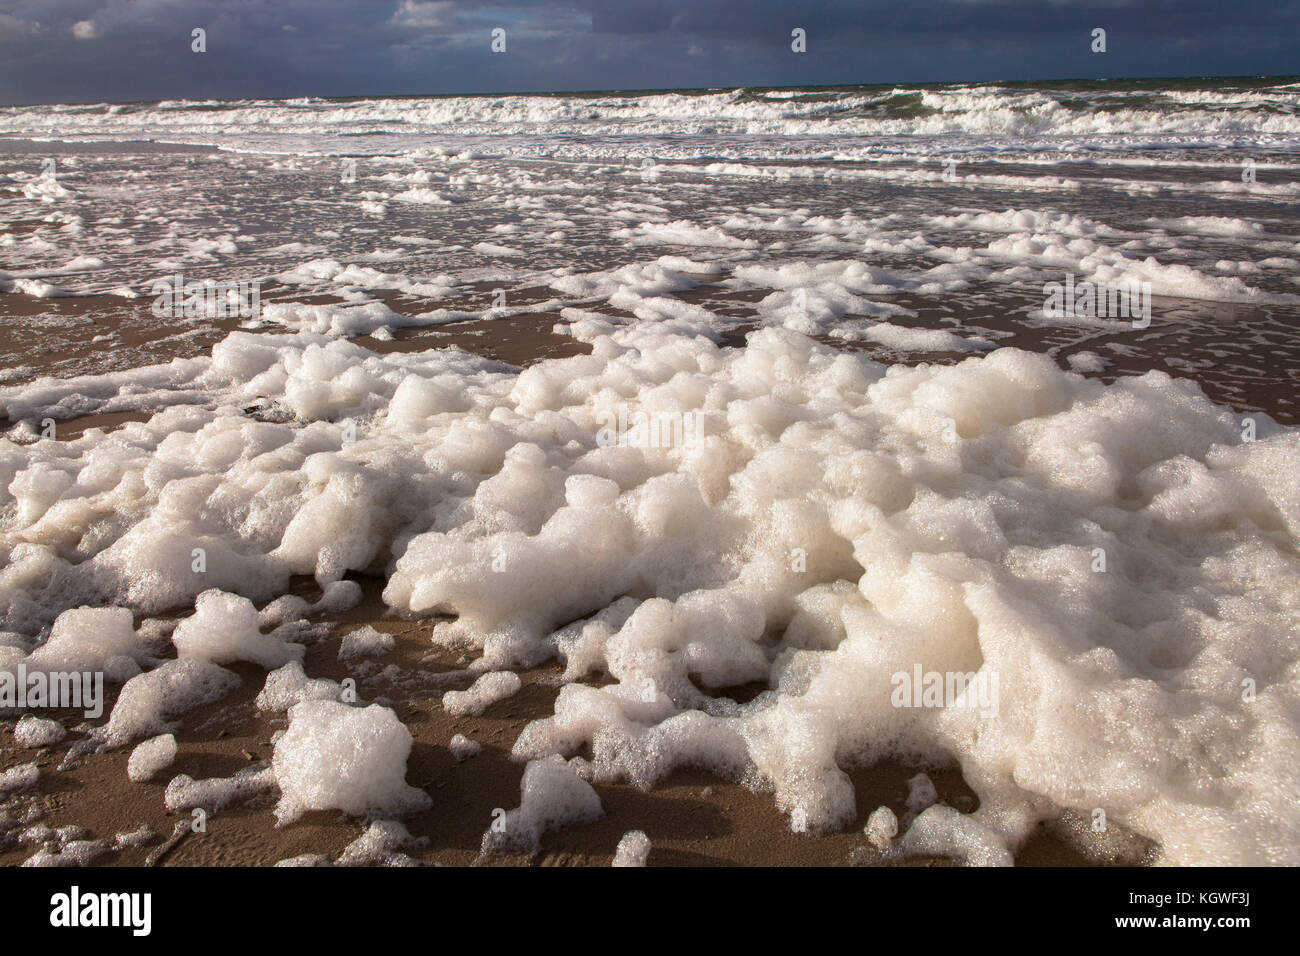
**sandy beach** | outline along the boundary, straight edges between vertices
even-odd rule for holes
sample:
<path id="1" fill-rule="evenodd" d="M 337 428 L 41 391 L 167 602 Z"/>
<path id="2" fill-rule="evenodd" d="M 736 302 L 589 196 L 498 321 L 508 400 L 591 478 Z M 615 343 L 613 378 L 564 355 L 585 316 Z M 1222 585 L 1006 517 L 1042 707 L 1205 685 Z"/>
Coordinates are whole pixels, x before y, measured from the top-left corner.
<path id="1" fill-rule="evenodd" d="M 82 142 L 37 142 L 17 132 L 53 118 L 0 116 L 0 670 L 94 670 L 107 675 L 103 713 L 7 708 L 0 719 L 0 865 L 174 866 L 317 864 L 609 866 L 627 833 L 645 834 L 649 865 L 838 866 L 1255 864 L 1295 862 L 1297 815 L 1277 802 L 1295 780 L 1298 484 L 1300 349 L 1300 129 L 1281 125 L 1249 150 L 1251 178 L 1210 89 L 1174 90 L 1194 115 L 1153 110 L 1143 89 L 1097 86 L 1087 94 L 1135 98 L 1118 131 L 1088 132 L 1086 111 L 990 137 L 981 113 L 1013 97 L 1065 98 L 1051 89 L 926 88 L 949 112 L 900 114 L 899 93 L 854 90 L 825 122 L 769 92 L 627 95 L 618 108 L 649 117 L 717 113 L 712 132 L 675 136 L 602 105 L 522 101 L 513 127 L 480 101 L 241 103 L 214 129 L 209 107 L 74 108 L 57 119 Z M 992 680 L 993 700 L 900 704 L 892 688 L 914 671 Z M 166 312 L 158 288 L 176 278 L 259 298 L 244 316 Z M 449 120 L 358 135 L 342 152 L 330 126 L 361 110 L 370 129 L 447 109 Z M 726 127 L 734 113 L 757 125 L 842 123 L 799 142 Z M 172 734 L 176 748 L 148 780 L 127 773 L 139 745 Z M 1300 102 L 1295 82 L 1242 81 L 1242 100 Z M 639 416 L 665 416 L 678 438 L 663 443 L 623 432 Z M 1124 315 L 1073 310 L 1083 287 L 1125 304 Z M 954 114 L 971 129 L 887 136 Z M 1069 288 L 1068 309 L 1053 313 L 1052 288 Z"/>
<path id="2" fill-rule="evenodd" d="M 429 626 L 388 617 L 372 582 L 368 598 L 349 612 L 319 616 L 336 633 L 368 624 L 397 638 L 396 650 L 383 660 L 404 670 L 403 680 L 362 679 L 366 697 L 390 701 L 415 738 L 406 779 L 437 797 L 439 809 L 405 819 L 408 830 L 428 845 L 403 851 L 422 864 L 461 865 L 609 866 L 623 833 L 641 828 L 653 842 L 653 866 L 717 866 L 952 865 L 942 857 L 914 857 L 904 861 L 884 859 L 864 844 L 859 827 L 837 834 L 795 834 L 768 796 L 702 773 L 682 771 L 647 793 L 623 784 L 597 788 L 607 815 L 593 824 L 549 835 L 536 853 L 480 855 L 482 808 L 515 806 L 523 767 L 510 759 L 510 749 L 524 724 L 551 714 L 563 671 L 553 666 L 523 672 L 523 690 L 475 717 L 450 718 L 441 708 L 437 688 L 462 689 L 473 681 L 463 671 L 467 658 L 429 652 Z M 167 779 L 179 772 L 198 779 L 227 777 L 270 757 L 272 735 L 288 722 L 261 714 L 253 703 L 262 682 L 261 670 L 251 665 L 236 665 L 244 686 L 217 704 L 200 707 L 186 716 L 187 732 L 178 735 L 183 754 L 161 779 L 123 789 L 128 751 L 113 751 L 84 757 L 30 794 L 47 827 L 85 827 L 85 837 L 134 833 L 147 826 L 151 838 L 95 859 L 93 865 L 144 865 L 172 833 L 179 816 L 166 810 L 163 799 Z M 359 832 L 354 818 L 318 810 L 288 828 L 276 829 L 268 812 L 275 799 L 265 796 L 221 812 L 207 833 L 185 838 L 156 865 L 266 865 L 311 853 L 337 859 Z M 911 768 L 878 764 L 852 772 L 862 821 L 881 804 L 904 816 Z M 1044 826 L 1017 854 L 1017 865 L 1141 865 L 1146 857 L 1089 858 Z M 338 639 L 326 639 L 312 644 L 304 666 L 312 674 L 340 681 L 357 671 L 337 661 Z M 971 813 L 979 802 L 956 771 L 939 770 L 930 773 L 943 803 Z M 64 759 L 56 748 L 25 748 L 6 740 L 7 764 L 28 762 L 52 771 Z M 484 744 L 481 754 L 458 763 L 445 745 L 458 732 Z M 18 865 L 30 855 L 30 845 L 18 844 L 0 854 L 0 865 Z M 445 675 L 422 690 L 417 675 Z M 731 690 L 742 700 L 763 688 L 743 687 Z M 294 591 L 310 597 L 311 581 L 303 581 Z"/>

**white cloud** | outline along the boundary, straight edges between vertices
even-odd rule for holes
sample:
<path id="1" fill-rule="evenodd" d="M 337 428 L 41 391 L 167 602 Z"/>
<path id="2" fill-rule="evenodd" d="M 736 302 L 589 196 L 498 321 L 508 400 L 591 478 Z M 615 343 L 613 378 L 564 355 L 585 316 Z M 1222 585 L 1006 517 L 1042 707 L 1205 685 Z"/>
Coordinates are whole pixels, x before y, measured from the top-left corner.
<path id="1" fill-rule="evenodd" d="M 390 21 L 396 26 L 421 28 L 438 28 L 446 25 L 453 10 L 454 4 L 445 0 L 404 0 L 398 6 Z"/>
<path id="2" fill-rule="evenodd" d="M 99 35 L 95 24 L 93 20 L 83 20 L 75 23 L 72 27 L 71 31 L 75 38 L 79 40 L 87 40 L 94 39 Z"/>

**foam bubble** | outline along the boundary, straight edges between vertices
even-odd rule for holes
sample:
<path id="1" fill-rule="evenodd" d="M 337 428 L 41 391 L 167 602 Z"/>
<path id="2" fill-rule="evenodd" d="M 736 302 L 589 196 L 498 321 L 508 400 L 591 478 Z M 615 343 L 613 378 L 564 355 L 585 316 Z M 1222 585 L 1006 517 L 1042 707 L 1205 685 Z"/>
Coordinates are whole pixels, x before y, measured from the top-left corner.
<path id="1" fill-rule="evenodd" d="M 146 782 L 174 762 L 178 751 L 176 739 L 173 734 L 162 734 L 142 742 L 133 749 L 128 761 L 127 771 L 128 779 L 132 782 Z"/>
<path id="2" fill-rule="evenodd" d="M 289 730 L 276 742 L 272 765 L 281 796 L 274 812 L 279 825 L 289 824 L 308 811 L 335 809 L 357 816 L 394 815 L 426 809 L 433 803 L 427 794 L 405 783 L 406 763 L 413 742 L 410 734 L 390 709 L 377 704 L 357 708 L 336 701 L 309 700 L 291 708 Z"/>
<path id="3" fill-rule="evenodd" d="M 616 849 L 612 867 L 642 867 L 646 866 L 651 847 L 650 841 L 644 832 L 637 830 L 626 833 L 621 839 Z"/>
<path id="4" fill-rule="evenodd" d="M 506 671 L 499 671 L 484 674 L 477 678 L 473 684 L 465 691 L 449 691 L 443 695 L 443 706 L 447 713 L 453 716 L 476 716 L 482 714 L 488 707 L 517 693 L 522 687 L 521 679 L 516 674 Z"/>
<path id="5" fill-rule="evenodd" d="M 521 783 L 521 805 L 497 819 L 484 835 L 481 848 L 484 853 L 509 850 L 528 853 L 537 851 L 543 834 L 565 827 L 589 822 L 603 816 L 603 808 L 594 788 L 575 774 L 562 758 L 555 756 L 544 760 L 530 761 L 525 769 Z"/>

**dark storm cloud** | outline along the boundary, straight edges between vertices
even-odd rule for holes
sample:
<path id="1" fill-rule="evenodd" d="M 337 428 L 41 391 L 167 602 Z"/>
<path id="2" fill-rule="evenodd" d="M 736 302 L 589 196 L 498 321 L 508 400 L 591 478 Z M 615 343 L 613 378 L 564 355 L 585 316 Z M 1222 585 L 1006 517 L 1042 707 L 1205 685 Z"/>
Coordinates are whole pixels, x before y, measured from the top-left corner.
<path id="1" fill-rule="evenodd" d="M 676 4 L 657 2 L 653 0 L 600 0 L 589 6 L 593 31 L 599 33 L 623 33 L 630 34 L 662 32 L 670 28 L 674 18 L 673 11 Z"/>
<path id="2" fill-rule="evenodd" d="M 518 0 L 508 3 L 428 0 L 0 0 L 0 102 L 56 102 L 183 98 L 737 86 L 1112 76 L 1226 75 L 1300 72 L 1300 0 L 1091 0 L 806 0 Z M 1109 52 L 1099 55 L 1089 50 L 1091 29 L 1106 28 Z M 807 53 L 792 53 L 789 38 L 794 27 L 807 31 Z M 207 30 L 207 53 L 191 53 L 191 30 Z M 507 52 L 491 53 L 491 30 L 506 30 Z"/>

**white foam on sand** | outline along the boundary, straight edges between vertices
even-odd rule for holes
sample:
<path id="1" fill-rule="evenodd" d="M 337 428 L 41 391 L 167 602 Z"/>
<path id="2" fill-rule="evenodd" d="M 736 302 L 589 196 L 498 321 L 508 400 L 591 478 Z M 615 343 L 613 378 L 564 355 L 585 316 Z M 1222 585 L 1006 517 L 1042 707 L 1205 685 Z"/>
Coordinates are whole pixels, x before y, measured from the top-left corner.
<path id="1" fill-rule="evenodd" d="M 256 706 L 262 710 L 272 712 L 285 712 L 297 704 L 310 700 L 340 700 L 341 685 L 334 681 L 323 678 L 313 679 L 306 676 L 300 661 L 294 660 L 268 674 L 263 689 L 255 700 Z"/>
<path id="2" fill-rule="evenodd" d="M 394 649 L 395 641 L 393 635 L 381 632 L 371 626 L 367 625 L 343 635 L 337 659 L 343 661 L 366 657 L 382 656 Z"/>
<path id="3" fill-rule="evenodd" d="M 415 838 L 403 824 L 395 820 L 378 820 L 371 823 L 359 837 L 347 846 L 334 865 L 341 866 L 356 866 L 380 864 L 389 865 L 408 865 L 412 862 L 407 855 L 397 851 L 422 848 L 428 845 L 428 838 Z"/>
<path id="4" fill-rule="evenodd" d="M 301 661 L 305 652 L 301 645 L 291 644 L 260 632 L 257 610 L 247 598 L 213 589 L 199 594 L 194 615 L 181 621 L 173 632 L 172 639 L 180 658 L 199 658 L 219 664 L 247 661 L 272 669 L 280 667 L 292 660 Z"/>
<path id="5" fill-rule="evenodd" d="M 164 794 L 164 804 L 170 812 L 181 812 L 200 808 L 210 814 L 215 813 L 235 803 L 246 801 L 263 793 L 274 790 L 277 779 L 271 768 L 263 765 L 245 768 L 226 778 L 195 779 L 186 774 L 178 774 L 169 782 Z"/>
<path id="6" fill-rule="evenodd" d="M 498 671 L 480 675 L 466 691 L 450 691 L 444 694 L 442 700 L 445 711 L 452 716 L 476 716 L 482 714 L 488 707 L 517 693 L 522 686 L 519 676 L 509 671 Z"/>
<path id="7" fill-rule="evenodd" d="M 124 682 L 139 673 L 141 663 L 148 663 L 153 659 L 148 646 L 139 639 L 133 627 L 133 616 L 130 610 L 120 607 L 95 608 L 81 607 L 61 612 L 56 619 L 45 642 L 24 659 L 23 663 L 29 671 L 89 672 L 102 671 L 107 681 Z"/>
<path id="8" fill-rule="evenodd" d="M 174 762 L 178 751 L 176 739 L 173 734 L 163 734 L 139 743 L 132 751 L 128 761 L 127 772 L 130 782 L 143 782 L 149 780 Z"/>
<path id="9" fill-rule="evenodd" d="M 478 755 L 482 749 L 482 745 L 460 733 L 453 735 L 448 745 L 450 751 L 455 760 L 460 762 Z"/>
<path id="10" fill-rule="evenodd" d="M 483 836 L 482 853 L 510 851 L 532 853 L 538 849 L 542 836 L 555 830 L 593 821 L 602 817 L 604 812 L 598 795 L 590 784 L 576 775 L 562 758 L 555 756 L 529 762 L 522 777 L 520 806 L 503 814 L 494 814 L 493 822 Z"/>
<path id="11" fill-rule="evenodd" d="M 974 862 L 1005 862 L 1042 821 L 1103 808 L 1109 821 L 1159 843 L 1164 863 L 1297 862 L 1300 715 L 1298 433 L 1254 414 L 1255 440 L 1245 441 L 1241 417 L 1210 402 L 1194 383 L 1152 373 L 1106 385 L 1062 370 L 1047 356 L 987 349 L 953 366 L 890 367 L 822 346 L 778 322 L 750 334 L 745 348 L 719 346 L 705 310 L 670 312 L 653 299 L 694 282 L 681 265 L 660 262 L 553 280 L 564 295 L 607 295 L 648 312 L 623 322 L 570 314 L 569 332 L 593 354 L 541 361 L 522 371 L 451 349 L 383 356 L 315 332 L 229 336 L 207 356 L 136 371 L 0 389 L 0 406 L 14 418 L 173 406 L 146 421 L 68 441 L 1 442 L 0 625 L 50 662 L 97 661 L 130 677 L 97 741 L 114 746 L 171 730 L 177 716 L 226 694 L 240 679 L 214 662 L 250 658 L 271 669 L 260 705 L 293 710 L 272 762 L 284 824 L 313 808 L 392 817 L 430 804 L 404 780 L 411 735 L 389 708 L 349 706 L 301 671 L 295 647 L 262 630 L 304 612 L 284 604 L 262 617 L 253 607 L 286 594 L 290 575 L 311 574 L 349 603 L 348 572 L 386 575 L 385 602 L 404 613 L 456 615 L 432 626 L 433 641 L 478 653 L 474 669 L 504 684 L 514 671 L 558 658 L 566 675 L 553 715 L 524 729 L 513 755 L 529 762 L 521 805 L 483 848 L 534 848 L 545 831 L 600 812 L 591 781 L 653 786 L 677 768 L 695 767 L 772 792 L 778 807 L 815 828 L 849 826 L 857 814 L 849 770 L 889 759 L 927 766 L 955 761 L 980 803 L 974 815 L 931 806 L 897 840 L 909 852 L 943 852 Z M 892 676 L 916 669 L 997 678 L 997 706 L 896 706 Z M 902 285 L 888 270 L 834 263 L 802 275 L 754 265 L 740 280 L 785 292 L 818 281 L 860 297 L 874 288 L 965 281 L 946 272 Z M 158 666 L 129 618 L 193 605 L 173 638 L 186 655 Z M 602 441 L 620 414 L 693 418 L 678 442 Z M 94 629 L 79 626 L 82 604 L 113 605 Z M 726 689 L 755 681 L 769 690 L 740 705 Z M 206 571 L 194 571 L 193 549 L 205 550 Z M 244 407 L 279 413 L 256 422 Z"/>
<path id="12" fill-rule="evenodd" d="M 307 811 L 335 809 L 357 816 L 395 815 L 426 809 L 432 804 L 427 794 L 405 783 L 406 763 L 413 742 L 410 733 L 390 709 L 377 704 L 357 708 L 337 701 L 317 700 L 302 702 L 291 708 L 289 729 L 276 741 L 272 767 L 281 795 L 274 812 L 279 825 L 290 823 Z"/>
<path id="13" fill-rule="evenodd" d="M 39 748 L 56 744 L 66 736 L 66 732 L 62 725 L 56 720 L 28 715 L 21 718 L 13 729 L 14 740 L 19 746 L 27 748 Z"/>
<path id="14" fill-rule="evenodd" d="M 0 798 L 6 797 L 11 794 L 25 790 L 35 785 L 40 777 L 40 770 L 36 763 L 30 763 L 11 767 L 0 774 Z"/>
<path id="15" fill-rule="evenodd" d="M 95 733 L 95 739 L 105 746 L 121 746 L 148 735 L 169 732 L 175 729 L 173 721 L 191 709 L 220 699 L 242 682 L 237 675 L 206 660 L 192 658 L 165 662 L 155 669 L 135 676 L 123 685 L 107 723 Z"/>
<path id="16" fill-rule="evenodd" d="M 626 833 L 621 839 L 616 849 L 612 867 L 646 867 L 651 847 L 650 841 L 644 832 L 637 830 Z"/>

